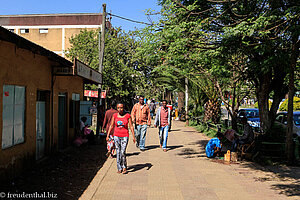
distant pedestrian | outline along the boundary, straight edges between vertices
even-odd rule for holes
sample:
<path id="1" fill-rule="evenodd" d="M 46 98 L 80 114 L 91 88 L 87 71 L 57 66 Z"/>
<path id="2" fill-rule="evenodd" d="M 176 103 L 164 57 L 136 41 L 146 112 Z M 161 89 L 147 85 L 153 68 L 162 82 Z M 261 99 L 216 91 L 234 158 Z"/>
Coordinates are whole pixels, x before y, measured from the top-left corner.
<path id="1" fill-rule="evenodd" d="M 137 140 L 136 146 L 142 151 L 146 150 L 145 149 L 145 144 L 147 128 L 147 125 L 151 126 L 151 119 L 149 106 L 145 104 L 143 95 L 139 97 L 139 102 L 135 104 L 132 110 L 131 114 L 133 122 L 134 124 L 135 122 L 135 132 L 136 142 Z"/>
<path id="2" fill-rule="evenodd" d="M 156 101 L 152 100 L 149 105 L 151 119 L 153 119 L 153 118 L 155 111 L 156 107 L 155 102 Z"/>
<path id="3" fill-rule="evenodd" d="M 160 147 L 162 147 L 164 152 L 168 151 L 167 150 L 167 147 L 168 131 L 171 118 L 171 113 L 170 108 L 167 107 L 167 101 L 165 100 L 162 101 L 162 106 L 158 108 L 155 119 L 154 126 L 159 128 L 159 135 L 160 143 Z"/>
<path id="4" fill-rule="evenodd" d="M 134 129 L 133 127 L 132 120 L 130 114 L 124 112 L 124 104 L 122 103 L 118 103 L 117 105 L 117 109 L 118 113 L 114 113 L 112 118 L 111 123 L 109 130 L 107 134 L 106 140 L 109 141 L 110 134 L 112 133 L 112 129 L 114 128 L 114 135 L 113 133 L 116 150 L 116 157 L 118 173 L 123 173 L 123 174 L 127 173 L 127 169 L 126 150 L 127 146 L 129 137 L 129 127 L 131 131 L 133 138 L 133 142 L 135 143 Z"/>
<path id="5" fill-rule="evenodd" d="M 96 132 L 96 136 L 100 135 L 99 134 L 98 132 L 102 132 L 101 131 L 103 128 L 104 117 L 105 111 L 104 106 L 100 106 L 98 110 L 96 111 L 99 112 L 99 116 L 97 116 L 97 123 Z"/>
<path id="6" fill-rule="evenodd" d="M 171 131 L 172 119 L 173 106 L 170 100 L 169 103 L 167 105 L 168 108 L 170 108 L 171 116 L 171 118 L 168 130 L 170 132 Z"/>
<path id="7" fill-rule="evenodd" d="M 103 132 L 104 132 L 104 128 L 106 128 L 106 133 L 107 135 L 111 124 L 111 121 L 113 117 L 113 114 L 118 113 L 118 112 L 119 111 L 115 110 L 116 106 L 116 103 L 113 99 L 110 104 L 110 109 L 106 111 L 103 124 L 102 131 Z M 108 142 L 107 140 L 107 150 L 108 148 L 107 156 L 111 155 L 110 156 L 112 157 L 114 152 L 115 146 L 113 138 L 114 128 L 112 130 L 111 136 L 109 140 Z"/>

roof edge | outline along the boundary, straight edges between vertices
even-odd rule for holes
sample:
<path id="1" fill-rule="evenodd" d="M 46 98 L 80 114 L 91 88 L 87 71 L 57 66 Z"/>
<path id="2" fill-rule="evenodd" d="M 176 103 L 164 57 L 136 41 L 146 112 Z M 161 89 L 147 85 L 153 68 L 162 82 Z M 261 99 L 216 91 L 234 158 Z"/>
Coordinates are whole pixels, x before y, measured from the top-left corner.
<path id="1" fill-rule="evenodd" d="M 102 13 L 52 13 L 54 14 L 49 13 L 51 14 L 24 14 L 8 15 L 0 15 L 0 17 L 26 17 L 41 16 L 67 16 L 82 15 L 102 15 Z"/>

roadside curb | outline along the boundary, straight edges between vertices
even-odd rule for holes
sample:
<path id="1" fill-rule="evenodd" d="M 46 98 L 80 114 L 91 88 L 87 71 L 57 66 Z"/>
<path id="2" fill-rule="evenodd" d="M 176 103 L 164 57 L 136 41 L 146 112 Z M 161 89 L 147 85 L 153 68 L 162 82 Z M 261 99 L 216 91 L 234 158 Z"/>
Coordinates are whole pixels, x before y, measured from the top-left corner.
<path id="1" fill-rule="evenodd" d="M 83 194 L 80 196 L 79 200 L 88 200 L 92 199 L 94 195 L 98 189 L 101 183 L 106 176 L 115 159 L 113 159 L 107 158 L 107 159 L 104 164 L 99 170 L 96 175 L 93 179 L 89 185 L 85 190 Z"/>

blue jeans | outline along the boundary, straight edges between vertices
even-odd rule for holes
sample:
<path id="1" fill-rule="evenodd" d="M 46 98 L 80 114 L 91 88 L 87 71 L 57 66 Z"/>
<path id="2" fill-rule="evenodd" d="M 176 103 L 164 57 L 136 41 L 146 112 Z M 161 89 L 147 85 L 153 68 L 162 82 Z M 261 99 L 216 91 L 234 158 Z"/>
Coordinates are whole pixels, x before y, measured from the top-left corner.
<path id="1" fill-rule="evenodd" d="M 168 125 L 164 127 L 159 127 L 159 132 L 160 144 L 161 144 L 163 149 L 166 149 L 167 145 L 168 133 L 169 126 Z"/>
<path id="2" fill-rule="evenodd" d="M 120 137 L 114 136 L 114 139 L 116 151 L 116 157 L 117 167 L 118 171 L 120 171 L 127 168 L 126 153 L 125 155 L 128 142 L 128 137 Z"/>
<path id="3" fill-rule="evenodd" d="M 142 150 L 146 149 L 145 148 L 146 130 L 147 132 L 147 124 L 143 125 L 136 125 L 135 134 L 137 145 L 136 143 L 137 147 L 138 147 Z"/>

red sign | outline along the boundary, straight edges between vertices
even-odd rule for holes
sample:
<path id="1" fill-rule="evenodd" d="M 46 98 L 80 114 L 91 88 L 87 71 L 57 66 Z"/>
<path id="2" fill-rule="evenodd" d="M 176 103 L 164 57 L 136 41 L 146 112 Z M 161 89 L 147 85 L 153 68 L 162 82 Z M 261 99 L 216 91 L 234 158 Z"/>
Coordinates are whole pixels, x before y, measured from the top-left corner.
<path id="1" fill-rule="evenodd" d="M 105 100 L 106 96 L 106 90 L 102 90 L 101 94 L 101 98 L 104 98 Z"/>
<path id="2" fill-rule="evenodd" d="M 84 96 L 91 97 L 99 98 L 98 97 L 98 91 L 88 90 L 84 90 Z"/>
<path id="3" fill-rule="evenodd" d="M 4 94 L 7 98 L 9 96 L 9 92 L 7 91 L 8 92 L 4 92 Z"/>
<path id="4" fill-rule="evenodd" d="M 98 91 L 90 90 L 84 90 L 84 96 L 98 98 Z M 102 90 L 101 94 L 101 98 L 106 98 L 107 93 L 106 90 Z"/>

